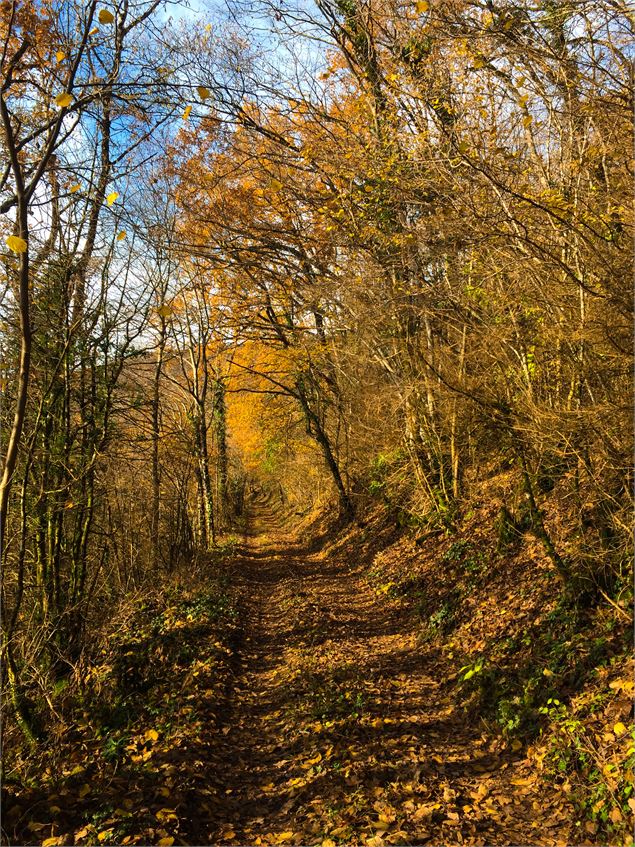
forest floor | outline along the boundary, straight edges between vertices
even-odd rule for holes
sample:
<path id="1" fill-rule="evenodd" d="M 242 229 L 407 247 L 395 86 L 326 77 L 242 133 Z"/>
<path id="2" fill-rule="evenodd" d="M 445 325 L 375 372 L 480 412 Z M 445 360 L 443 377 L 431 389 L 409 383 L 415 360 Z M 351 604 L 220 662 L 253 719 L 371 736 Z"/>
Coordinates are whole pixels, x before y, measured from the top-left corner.
<path id="1" fill-rule="evenodd" d="M 457 697 L 457 664 L 437 640 L 421 640 L 421 621 L 374 588 L 368 577 L 369 556 L 358 555 L 355 533 L 337 543 L 325 537 L 310 544 L 285 533 L 270 502 L 255 502 L 248 533 L 227 566 L 226 580 L 232 590 L 231 627 L 221 632 L 218 621 L 230 606 L 210 606 L 197 599 L 170 608 L 150 632 L 137 623 L 136 647 L 122 646 L 127 685 L 139 684 L 138 699 L 124 698 L 100 721 L 87 707 L 85 724 L 62 725 L 63 748 L 48 762 L 45 781 L 31 769 L 31 778 L 5 784 L 3 838 L 8 844 L 150 844 L 317 845 L 364 844 L 554 845 L 595 844 L 596 826 L 574 809 L 568 781 L 544 779 L 526 743 L 504 736 L 496 722 L 468 718 Z M 109 658 L 104 680 L 123 671 Z M 96 700 L 104 699 L 109 684 L 103 683 Z M 138 682 L 144 673 L 152 678 L 145 687 Z M 119 725 L 112 715 L 124 709 Z"/>
<path id="2" fill-rule="evenodd" d="M 434 645 L 422 648 L 412 619 L 399 613 L 370 587 L 364 566 L 350 559 L 350 551 L 309 550 L 283 535 L 275 523 L 274 513 L 262 508 L 252 526 L 253 539 L 233 568 L 241 592 L 243 625 L 237 677 L 226 706 L 225 732 L 220 735 L 210 779 L 223 810 L 220 827 L 217 808 L 198 815 L 187 844 L 321 844 L 441 844 L 521 845 L 589 843 L 576 827 L 576 815 L 565 793 L 538 780 L 531 764 L 513 743 L 475 723 L 468 723 L 443 683 L 456 672 Z"/>

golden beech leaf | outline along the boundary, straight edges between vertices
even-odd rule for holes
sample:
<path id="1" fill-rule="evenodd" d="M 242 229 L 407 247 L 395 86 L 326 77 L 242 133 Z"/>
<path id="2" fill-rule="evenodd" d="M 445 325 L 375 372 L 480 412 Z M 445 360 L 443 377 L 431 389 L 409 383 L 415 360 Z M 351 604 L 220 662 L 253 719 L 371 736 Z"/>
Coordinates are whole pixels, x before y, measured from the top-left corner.
<path id="1" fill-rule="evenodd" d="M 422 14 L 429 11 L 430 5 L 428 0 L 418 0 L 415 6 L 415 11 L 416 9 L 417 14 Z"/>
<path id="2" fill-rule="evenodd" d="M 155 742 L 157 741 L 159 737 L 159 733 L 154 729 L 150 729 L 146 731 L 145 735 L 145 739 L 150 741 Z"/>
<path id="3" fill-rule="evenodd" d="M 276 179 L 272 179 L 268 185 L 268 189 L 273 192 L 276 193 L 281 191 L 283 187 L 283 183 Z"/>
<path id="4" fill-rule="evenodd" d="M 175 840 L 173 836 L 170 836 L 159 839 L 156 844 L 160 847 L 172 847 Z"/>
<path id="5" fill-rule="evenodd" d="M 618 722 L 614 725 L 613 730 L 614 734 L 618 737 L 620 737 L 628 731 L 626 726 L 622 722 Z"/>
<path id="6" fill-rule="evenodd" d="M 613 690 L 622 691 L 629 693 L 633 692 L 635 687 L 635 683 L 633 680 L 625 679 L 618 679 L 609 683 L 609 688 Z"/>
<path id="7" fill-rule="evenodd" d="M 115 19 L 113 14 L 109 10 L 105 9 L 101 9 L 98 14 L 98 19 L 101 24 L 109 24 L 113 23 Z"/>
<path id="8" fill-rule="evenodd" d="M 70 187 L 70 193 L 75 193 L 81 189 L 81 185 L 80 183 L 76 183 Z"/>
<path id="9" fill-rule="evenodd" d="M 96 34 L 99 30 L 100 29 L 96 26 L 95 26 L 89 31 L 88 35 L 90 36 Z"/>
<path id="10" fill-rule="evenodd" d="M 205 100 L 209 98 L 211 92 L 207 87 L 203 86 L 197 86 L 197 92 L 201 100 Z"/>
<path id="11" fill-rule="evenodd" d="M 108 206 L 112 206 L 119 196 L 119 194 L 117 191 L 113 191 L 107 195 L 106 199 Z"/>
<path id="12" fill-rule="evenodd" d="M 62 62 L 66 57 L 66 52 L 60 50 L 56 52 L 56 59 L 58 64 Z"/>
<path id="13" fill-rule="evenodd" d="M 161 317 L 166 318 L 171 316 L 172 310 L 170 306 L 166 304 L 164 304 L 157 308 L 157 314 Z"/>
<path id="14" fill-rule="evenodd" d="M 185 121 L 189 119 L 190 114 L 192 110 L 192 106 L 188 105 L 185 109 L 183 113 L 182 118 Z"/>
<path id="15" fill-rule="evenodd" d="M 73 99 L 71 93 L 59 93 L 55 98 L 55 103 L 61 108 L 65 108 L 71 105 Z"/>
<path id="16" fill-rule="evenodd" d="M 125 230 L 122 230 L 117 234 L 116 239 L 117 241 L 121 241 L 125 239 L 127 234 Z"/>
<path id="17" fill-rule="evenodd" d="M 6 239 L 6 243 L 10 250 L 15 253 L 18 254 L 26 252 L 28 246 L 26 241 L 18 236 L 10 236 Z"/>

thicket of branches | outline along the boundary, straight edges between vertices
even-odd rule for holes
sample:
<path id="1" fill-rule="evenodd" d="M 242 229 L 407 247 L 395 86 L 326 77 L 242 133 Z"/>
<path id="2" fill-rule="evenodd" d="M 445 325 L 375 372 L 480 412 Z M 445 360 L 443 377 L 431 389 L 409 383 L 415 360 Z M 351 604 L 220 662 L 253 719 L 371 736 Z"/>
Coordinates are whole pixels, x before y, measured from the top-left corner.
<path id="1" fill-rule="evenodd" d="M 2 443 L 5 457 L 1 499 L 5 678 L 26 735 L 38 734 L 28 697 L 76 667 L 104 606 L 200 551 L 209 551 L 240 513 L 247 473 L 277 483 L 295 510 L 308 508 L 316 491 L 330 486 L 344 517 L 351 519 L 372 496 L 384 500 L 405 523 L 451 528 L 485 477 L 500 478 L 487 495 L 498 498 L 500 542 L 528 531 L 538 536 L 567 589 L 589 597 L 616 590 L 627 566 L 631 504 L 632 17 L 622 2 L 363 2 L 344 0 L 242 9 L 235 5 L 222 33 L 202 24 L 191 32 L 163 26 L 158 1 L 141 0 L 118 5 L 12 2 L 3 7 L 1 112 L 5 166 L 0 177 L 3 234 Z"/>

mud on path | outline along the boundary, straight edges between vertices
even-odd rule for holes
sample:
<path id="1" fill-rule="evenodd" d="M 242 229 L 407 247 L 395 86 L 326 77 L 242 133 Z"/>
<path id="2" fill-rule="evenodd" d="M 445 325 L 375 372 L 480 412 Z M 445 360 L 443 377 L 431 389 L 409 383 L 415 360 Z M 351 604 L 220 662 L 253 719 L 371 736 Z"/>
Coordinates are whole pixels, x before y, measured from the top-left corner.
<path id="1" fill-rule="evenodd" d="M 180 832 L 183 843 L 252 845 L 265 844 L 370 844 L 450 844 L 517 845 L 581 843 L 573 812 L 562 793 L 545 794 L 521 751 L 515 750 L 490 727 L 466 724 L 440 651 L 432 645 L 417 643 L 417 625 L 385 598 L 378 598 L 365 579 L 365 566 L 356 561 L 353 548 L 313 550 L 286 535 L 277 523 L 275 506 L 265 500 L 255 503 L 250 535 L 232 573 L 241 595 L 242 633 L 235 657 L 235 677 L 220 730 L 215 729 L 213 762 L 207 771 L 205 797 L 195 798 Z"/>

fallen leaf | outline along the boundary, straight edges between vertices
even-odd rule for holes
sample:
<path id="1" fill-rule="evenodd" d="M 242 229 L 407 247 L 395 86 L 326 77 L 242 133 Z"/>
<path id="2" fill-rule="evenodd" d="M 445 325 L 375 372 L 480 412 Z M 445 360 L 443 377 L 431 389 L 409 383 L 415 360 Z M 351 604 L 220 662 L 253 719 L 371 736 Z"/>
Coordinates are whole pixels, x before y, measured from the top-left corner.
<path id="1" fill-rule="evenodd" d="M 618 808 L 613 808 L 609 814 L 610 820 L 614 823 L 619 823 L 623 820 L 623 816 Z"/>

